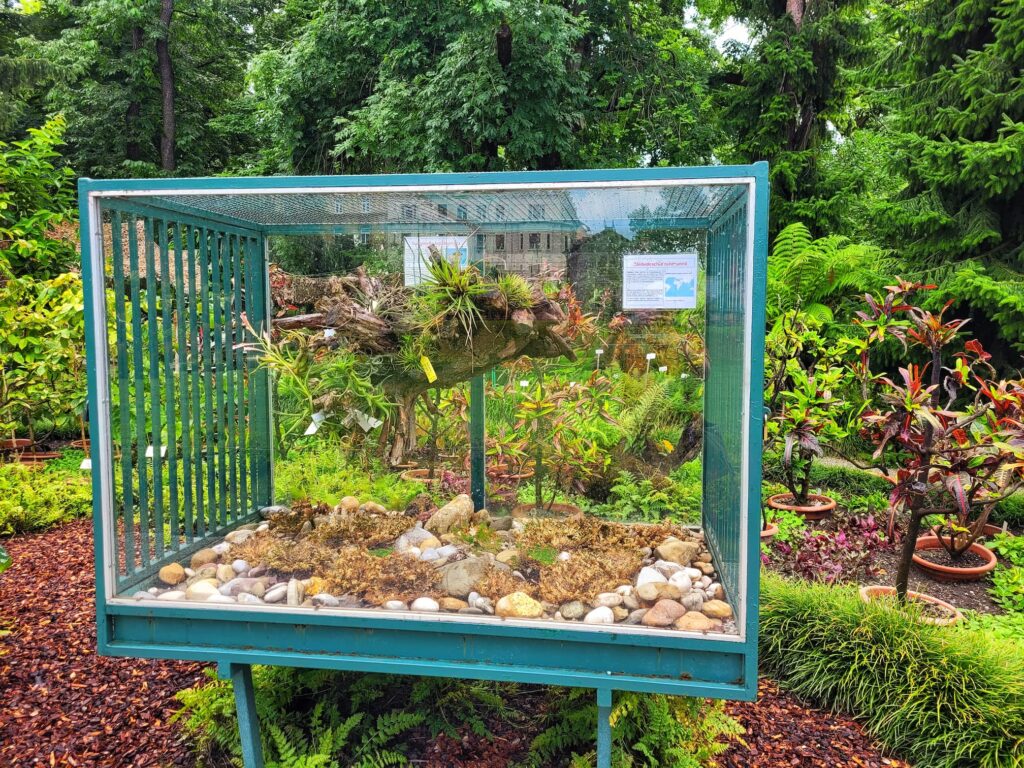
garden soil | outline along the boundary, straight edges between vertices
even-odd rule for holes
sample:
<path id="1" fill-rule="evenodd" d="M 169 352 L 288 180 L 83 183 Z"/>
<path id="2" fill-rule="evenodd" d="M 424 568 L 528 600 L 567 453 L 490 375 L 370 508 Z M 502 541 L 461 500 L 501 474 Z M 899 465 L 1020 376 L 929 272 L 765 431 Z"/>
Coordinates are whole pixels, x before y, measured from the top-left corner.
<path id="1" fill-rule="evenodd" d="M 91 521 L 79 520 L 44 534 L 17 537 L 4 542 L 15 562 L 0 579 L 0 627 L 10 632 L 0 636 L 0 766 L 102 766 L 106 768 L 195 765 L 189 749 L 170 720 L 178 705 L 173 694 L 204 679 L 202 664 L 99 657 L 95 656 L 94 583 Z M 854 721 L 805 706 L 767 681 L 762 681 L 759 704 L 731 703 L 728 710 L 747 729 L 743 739 L 718 759 L 722 768 L 817 768 L 821 767 L 904 768 L 907 764 L 884 757 Z M 467 734 L 459 741 L 443 737 L 424 743 L 415 764 L 432 768 L 506 768 L 510 760 L 525 753 L 531 734 L 516 733 L 502 723 L 493 723 L 494 741 Z"/>

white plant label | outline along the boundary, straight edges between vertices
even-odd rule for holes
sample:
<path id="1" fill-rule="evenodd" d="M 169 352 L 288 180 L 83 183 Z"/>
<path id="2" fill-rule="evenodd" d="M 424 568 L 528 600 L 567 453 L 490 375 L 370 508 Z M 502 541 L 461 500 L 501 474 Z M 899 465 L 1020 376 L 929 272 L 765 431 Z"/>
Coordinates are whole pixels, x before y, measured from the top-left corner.
<path id="1" fill-rule="evenodd" d="M 91 470 L 92 466 L 91 459 L 87 457 L 82 460 L 80 464 L 80 470 Z"/>
<path id="2" fill-rule="evenodd" d="M 322 411 L 313 414 L 310 425 L 306 429 L 304 433 L 307 436 L 315 434 L 319 429 L 321 425 L 326 419 L 326 414 Z"/>
<path id="3" fill-rule="evenodd" d="M 628 254 L 623 257 L 623 310 L 678 309 L 696 308 L 698 268 L 698 257 L 695 251 L 673 254 Z"/>
<path id="4" fill-rule="evenodd" d="M 435 247 L 442 256 L 463 269 L 469 266 L 469 246 L 467 238 L 451 236 L 408 236 L 403 238 L 404 248 L 404 285 L 409 286 L 418 285 L 427 278 L 427 265 L 431 257 L 431 246 Z"/>
<path id="5" fill-rule="evenodd" d="M 332 328 L 328 328 L 323 331 L 324 338 L 327 339 L 333 338 L 336 334 L 336 330 Z"/>
<path id="6" fill-rule="evenodd" d="M 149 445 L 146 450 L 145 457 L 151 459 L 153 458 L 155 453 L 153 445 Z M 160 454 L 161 458 L 165 457 L 167 452 L 167 447 L 162 445 L 160 447 Z"/>

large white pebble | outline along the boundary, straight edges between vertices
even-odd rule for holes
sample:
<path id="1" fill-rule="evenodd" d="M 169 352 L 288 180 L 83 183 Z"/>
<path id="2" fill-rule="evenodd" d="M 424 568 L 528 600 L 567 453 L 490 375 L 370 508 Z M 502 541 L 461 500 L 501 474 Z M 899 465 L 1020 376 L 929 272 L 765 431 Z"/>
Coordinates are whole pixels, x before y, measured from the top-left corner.
<path id="1" fill-rule="evenodd" d="M 232 604 L 236 602 L 236 600 L 229 596 L 221 594 L 218 592 L 210 595 L 206 598 L 205 602 L 223 604 Z"/>
<path id="2" fill-rule="evenodd" d="M 653 565 L 653 567 L 665 575 L 670 576 L 682 570 L 683 566 L 673 562 L 659 559 Z"/>
<path id="3" fill-rule="evenodd" d="M 643 567 L 640 571 L 637 577 L 636 584 L 637 587 L 647 583 L 667 583 L 667 577 L 653 567 Z"/>
<path id="4" fill-rule="evenodd" d="M 437 612 L 439 609 L 439 603 L 431 598 L 427 597 L 420 597 L 413 601 L 410 607 L 413 611 Z"/>
<path id="5" fill-rule="evenodd" d="M 226 542 L 221 542 L 211 547 L 212 551 L 219 555 L 224 555 L 229 551 L 231 547 L 230 543 Z"/>
<path id="6" fill-rule="evenodd" d="M 288 585 L 285 583 L 280 583 L 269 588 L 264 595 L 264 601 L 267 603 L 278 603 L 285 599 L 287 595 Z"/>
<path id="7" fill-rule="evenodd" d="M 265 602 L 258 597 L 248 593 L 243 592 L 238 595 L 237 600 L 239 604 L 244 604 L 259 605 Z"/>
<path id="8" fill-rule="evenodd" d="M 248 562 L 242 559 L 236 559 L 231 563 L 231 567 L 235 573 L 241 573 L 245 572 L 249 570 L 249 566 Z"/>
<path id="9" fill-rule="evenodd" d="M 614 623 L 614 613 L 610 607 L 602 606 L 592 610 L 584 617 L 583 622 L 587 624 L 610 624 Z"/>
<path id="10" fill-rule="evenodd" d="M 180 590 L 172 590 L 158 595 L 156 599 L 167 601 L 181 600 L 185 598 L 185 592 Z"/>
<path id="11" fill-rule="evenodd" d="M 384 603 L 383 606 L 386 610 L 398 611 L 402 611 L 409 610 L 407 606 L 404 602 L 397 600 L 391 600 Z"/>
<path id="12" fill-rule="evenodd" d="M 669 580 L 669 583 L 678 587 L 681 593 L 689 592 L 693 586 L 691 578 L 684 572 L 680 571 L 672 575 Z"/>
<path id="13" fill-rule="evenodd" d="M 683 572 L 693 580 L 698 580 L 704 575 L 702 571 L 696 568 L 690 567 L 683 569 Z"/>

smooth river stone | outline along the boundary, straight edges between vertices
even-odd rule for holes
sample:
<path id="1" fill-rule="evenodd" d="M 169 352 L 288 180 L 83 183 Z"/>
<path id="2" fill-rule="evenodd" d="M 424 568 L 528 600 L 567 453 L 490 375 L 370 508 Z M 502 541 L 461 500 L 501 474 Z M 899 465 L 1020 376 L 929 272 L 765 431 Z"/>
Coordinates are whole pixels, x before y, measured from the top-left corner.
<path id="1" fill-rule="evenodd" d="M 611 607 L 601 606 L 593 609 L 584 617 L 583 622 L 586 624 L 613 624 L 615 621 L 615 617 Z"/>
<path id="2" fill-rule="evenodd" d="M 264 602 L 269 603 L 278 603 L 286 598 L 288 586 L 286 583 L 280 583 L 273 586 L 268 589 L 263 596 Z"/>
<path id="3" fill-rule="evenodd" d="M 499 617 L 516 618 L 538 618 L 543 615 L 543 606 L 524 592 L 514 592 L 501 598 L 495 606 L 495 612 Z"/>
<path id="4" fill-rule="evenodd" d="M 644 625 L 654 627 L 666 627 L 670 626 L 679 618 L 687 612 L 676 600 L 659 600 L 643 617 L 642 622 Z"/>
<path id="5" fill-rule="evenodd" d="M 733 614 L 733 610 L 726 602 L 717 599 L 711 600 L 704 603 L 701 610 L 703 614 L 711 618 L 722 620 L 732 618 Z"/>
<path id="6" fill-rule="evenodd" d="M 622 595 L 615 592 L 600 593 L 592 600 L 591 605 L 595 608 L 605 607 L 612 608 L 621 605 L 623 601 Z"/>
<path id="7" fill-rule="evenodd" d="M 171 563 L 162 567 L 159 571 L 158 577 L 165 585 L 173 586 L 178 584 L 185 580 L 186 576 L 185 568 L 178 563 Z"/>
<path id="8" fill-rule="evenodd" d="M 649 566 L 641 569 L 637 577 L 636 584 L 637 588 L 649 583 L 667 583 L 667 577 L 655 568 Z"/>
<path id="9" fill-rule="evenodd" d="M 440 606 L 439 606 L 438 602 L 428 597 L 421 597 L 414 600 L 410 606 L 410 610 L 428 612 L 437 612 Z"/>
<path id="10" fill-rule="evenodd" d="M 717 627 L 720 623 L 710 618 L 699 612 L 689 611 L 675 621 L 674 626 L 676 629 L 684 631 L 698 631 L 705 632 Z"/>
<path id="11" fill-rule="evenodd" d="M 214 580 L 207 579 L 198 581 L 190 585 L 186 590 L 186 599 L 204 601 L 214 594 L 218 594 L 218 583 Z"/>

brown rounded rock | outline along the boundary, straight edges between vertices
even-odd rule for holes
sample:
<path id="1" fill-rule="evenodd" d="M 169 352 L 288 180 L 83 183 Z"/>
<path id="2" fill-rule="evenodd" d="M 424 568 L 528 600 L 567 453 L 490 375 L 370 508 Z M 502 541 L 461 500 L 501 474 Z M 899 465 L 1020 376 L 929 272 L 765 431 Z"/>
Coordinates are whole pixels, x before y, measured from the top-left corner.
<path id="1" fill-rule="evenodd" d="M 669 537 L 660 545 L 656 548 L 656 554 L 660 559 L 679 564 L 683 566 L 689 566 L 698 553 L 700 548 L 699 543 L 688 541 L 682 541 L 674 537 Z"/>
<path id="2" fill-rule="evenodd" d="M 197 570 L 203 566 L 217 561 L 219 556 L 212 548 L 205 548 L 199 550 L 193 554 L 190 562 L 190 566 L 193 570 Z"/>
<path id="3" fill-rule="evenodd" d="M 186 576 L 183 566 L 177 563 L 171 563 L 160 568 L 158 576 L 160 581 L 167 585 L 173 586 L 178 584 L 185 580 Z"/>
<path id="4" fill-rule="evenodd" d="M 452 597 L 442 597 L 437 601 L 441 610 L 456 612 L 469 607 L 468 603 L 466 601 Z"/>
<path id="5" fill-rule="evenodd" d="M 495 559 L 499 562 L 507 565 L 511 565 L 518 561 L 519 557 L 519 553 L 516 548 L 503 550 L 496 555 Z"/>
<path id="6" fill-rule="evenodd" d="M 722 620 L 732 618 L 733 614 L 732 609 L 725 601 L 715 599 L 707 601 L 703 604 L 702 613 L 711 618 Z"/>
<path id="7" fill-rule="evenodd" d="M 514 592 L 499 599 L 495 607 L 495 612 L 498 617 L 519 618 L 538 618 L 543 615 L 543 606 L 524 592 Z"/>
<path id="8" fill-rule="evenodd" d="M 345 496 L 340 501 L 338 505 L 338 509 L 343 512 L 349 514 L 356 512 L 360 505 L 358 498 L 351 496 Z"/>
<path id="9" fill-rule="evenodd" d="M 685 614 L 685 610 L 677 601 L 666 599 L 658 601 L 643 617 L 642 622 L 645 626 L 658 627 L 666 627 L 670 626 L 679 618 Z"/>
<path id="10" fill-rule="evenodd" d="M 642 600 L 649 602 L 654 602 L 660 600 L 677 600 L 682 595 L 679 587 L 673 584 L 657 582 L 648 582 L 637 587 L 635 591 L 637 596 Z"/>
<path id="11" fill-rule="evenodd" d="M 686 631 L 698 631 L 705 632 L 714 628 L 716 624 L 714 620 L 701 613 L 694 611 L 689 611 L 677 619 L 673 625 L 676 629 Z"/>

